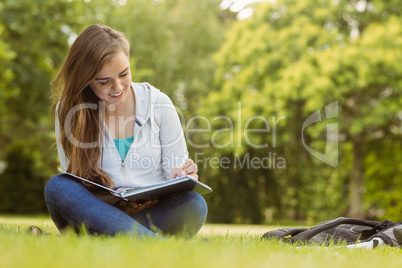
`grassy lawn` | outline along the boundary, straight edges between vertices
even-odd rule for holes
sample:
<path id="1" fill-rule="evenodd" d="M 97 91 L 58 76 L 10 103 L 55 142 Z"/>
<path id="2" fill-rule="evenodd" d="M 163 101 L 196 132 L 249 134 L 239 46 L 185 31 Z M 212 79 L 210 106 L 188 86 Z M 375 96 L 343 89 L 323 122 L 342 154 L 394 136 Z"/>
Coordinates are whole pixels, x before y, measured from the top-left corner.
<path id="1" fill-rule="evenodd" d="M 334 246 L 329 248 L 319 247 L 305 247 L 299 248 L 274 241 L 260 241 L 261 234 L 270 229 L 278 228 L 275 226 L 252 226 L 207 224 L 196 238 L 189 240 L 170 238 L 166 240 L 140 240 L 124 236 L 112 237 L 96 237 L 84 236 L 78 237 L 72 233 L 61 237 L 48 217 L 10 217 L 0 216 L 0 267 L 149 267 L 264 267 L 338 267 L 399 267 L 402 260 L 402 253 L 400 249 L 385 247 L 370 250 L 339 248 Z M 25 233 L 27 227 L 34 224 L 52 233 L 50 235 L 36 237 Z M 204 242 L 203 237 L 207 238 L 209 242 Z"/>

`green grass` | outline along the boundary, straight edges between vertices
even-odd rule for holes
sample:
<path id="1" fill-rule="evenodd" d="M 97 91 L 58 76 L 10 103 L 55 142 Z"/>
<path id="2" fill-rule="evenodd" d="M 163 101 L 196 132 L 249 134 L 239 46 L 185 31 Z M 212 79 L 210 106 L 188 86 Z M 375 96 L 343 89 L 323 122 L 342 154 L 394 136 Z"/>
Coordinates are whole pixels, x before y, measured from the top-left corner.
<path id="1" fill-rule="evenodd" d="M 371 250 L 348 249 L 335 247 L 303 247 L 299 248 L 274 241 L 260 241 L 260 237 L 263 231 L 278 227 L 256 226 L 214 225 L 206 225 L 198 236 L 191 240 L 172 238 L 163 241 L 134 239 L 126 236 L 106 237 L 77 236 L 73 234 L 60 235 L 48 217 L 2 217 L 0 219 L 0 267 L 126 267 L 195 267 L 290 267 L 323 267 L 327 268 L 336 267 L 399 267 L 402 259 L 402 252 L 396 248 L 384 247 Z M 34 236 L 26 234 L 26 227 L 32 224 L 36 224 L 52 234 L 45 236 Z M 202 241 L 202 237 L 208 238 L 209 242 Z"/>

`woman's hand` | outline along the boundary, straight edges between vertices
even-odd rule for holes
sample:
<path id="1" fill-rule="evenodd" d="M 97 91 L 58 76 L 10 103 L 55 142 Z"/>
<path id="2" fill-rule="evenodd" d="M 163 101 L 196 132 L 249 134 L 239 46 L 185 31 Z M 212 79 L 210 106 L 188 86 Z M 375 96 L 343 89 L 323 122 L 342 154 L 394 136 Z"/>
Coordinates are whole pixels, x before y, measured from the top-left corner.
<path id="1" fill-rule="evenodd" d="M 198 174 L 197 176 L 198 169 L 197 165 L 190 159 L 188 159 L 182 167 L 173 167 L 171 170 L 170 174 L 169 179 L 173 179 L 177 177 L 175 176 L 182 176 L 189 175 L 193 177 L 198 180 Z"/>
<path id="2" fill-rule="evenodd" d="M 125 213 L 130 214 L 143 210 L 159 202 L 158 201 L 157 199 L 153 200 L 147 201 L 145 203 L 139 204 L 137 202 L 133 201 L 120 201 L 117 207 L 124 211 Z"/>

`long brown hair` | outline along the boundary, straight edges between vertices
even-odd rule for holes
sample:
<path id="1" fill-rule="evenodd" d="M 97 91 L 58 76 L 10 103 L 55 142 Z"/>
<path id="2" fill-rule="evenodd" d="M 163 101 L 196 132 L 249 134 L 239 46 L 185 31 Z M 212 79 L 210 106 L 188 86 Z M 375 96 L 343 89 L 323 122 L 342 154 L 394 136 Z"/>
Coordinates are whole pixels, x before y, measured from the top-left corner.
<path id="1" fill-rule="evenodd" d="M 60 124 L 60 141 L 65 153 L 66 157 L 70 162 L 66 172 L 72 172 L 79 176 L 102 184 L 108 187 L 112 187 L 113 183 L 110 177 L 98 167 L 98 163 L 101 158 L 103 150 L 103 141 L 102 137 L 103 125 L 103 120 L 100 100 L 93 92 L 89 85 L 96 77 L 106 62 L 110 61 L 113 56 L 118 52 L 122 51 L 129 56 L 129 43 L 124 34 L 104 25 L 92 25 L 87 28 L 80 34 L 71 47 L 64 62 L 55 77 L 52 83 L 52 115 L 55 114 L 55 110 L 58 103 L 57 114 Z"/>

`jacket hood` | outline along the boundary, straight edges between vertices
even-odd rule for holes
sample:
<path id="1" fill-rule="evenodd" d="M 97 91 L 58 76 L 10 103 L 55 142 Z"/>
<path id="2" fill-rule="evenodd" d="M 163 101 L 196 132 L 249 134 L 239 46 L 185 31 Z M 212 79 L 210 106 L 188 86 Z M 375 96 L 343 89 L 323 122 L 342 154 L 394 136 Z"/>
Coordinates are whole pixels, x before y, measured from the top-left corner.
<path id="1" fill-rule="evenodd" d="M 143 83 L 134 83 L 133 81 L 132 86 L 135 95 L 136 115 L 136 119 L 140 121 L 141 124 L 144 124 L 148 120 L 151 115 L 151 110 L 154 106 L 157 100 L 160 90 L 145 82 Z"/>

